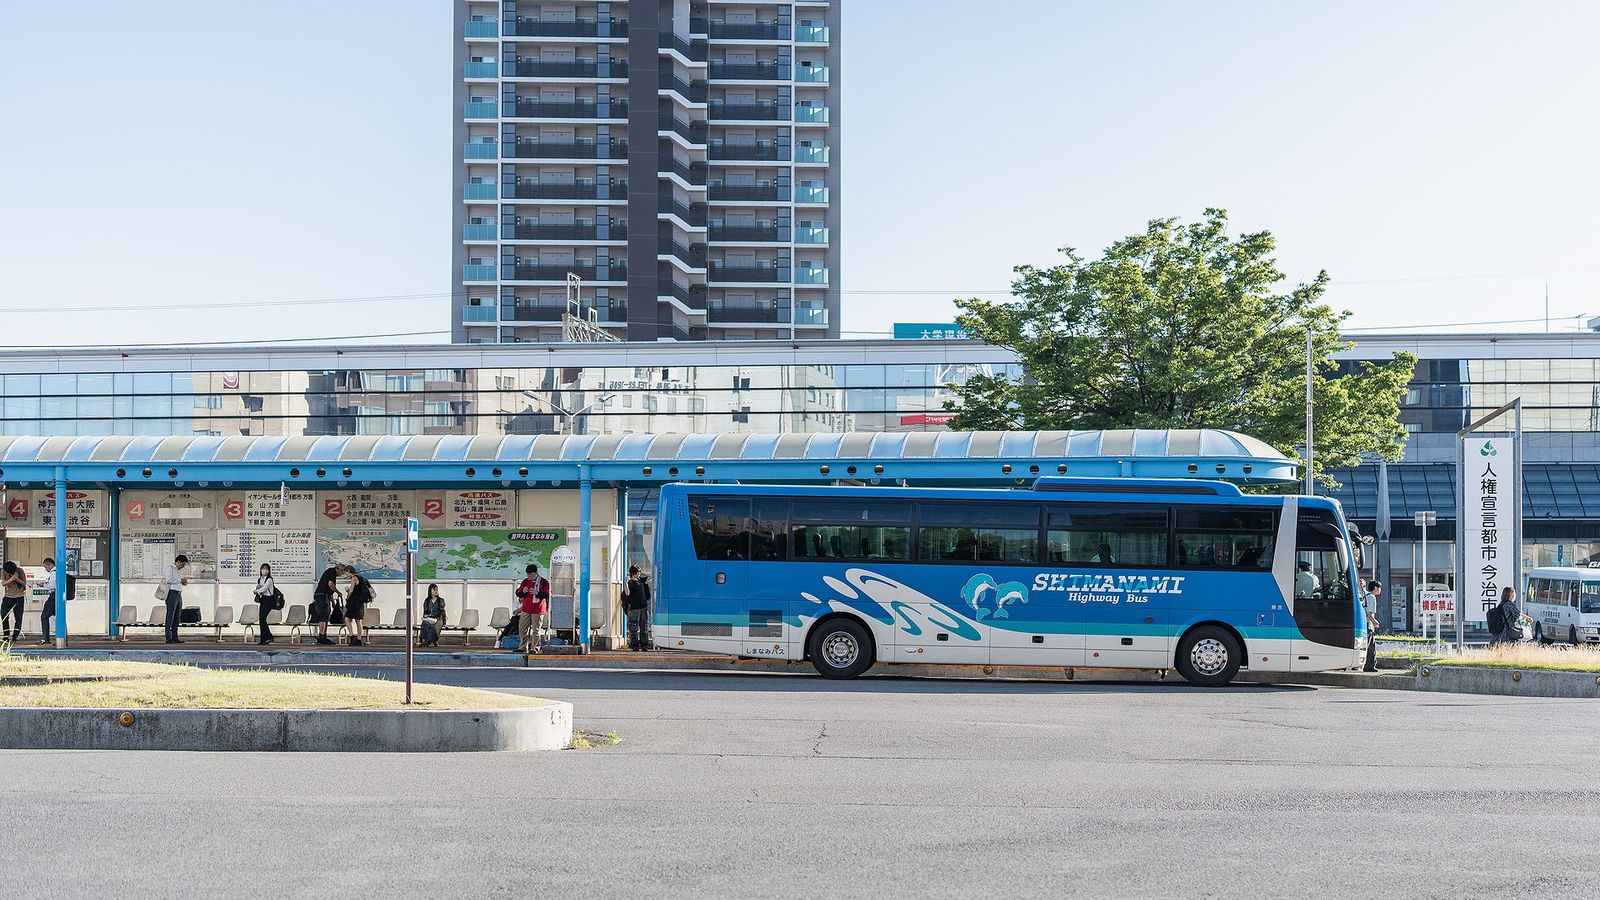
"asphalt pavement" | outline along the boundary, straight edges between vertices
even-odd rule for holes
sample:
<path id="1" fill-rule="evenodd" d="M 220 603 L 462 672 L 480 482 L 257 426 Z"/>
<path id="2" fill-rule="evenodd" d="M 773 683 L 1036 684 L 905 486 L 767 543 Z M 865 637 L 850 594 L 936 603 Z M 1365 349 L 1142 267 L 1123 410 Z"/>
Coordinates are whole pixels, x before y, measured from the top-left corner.
<path id="1" fill-rule="evenodd" d="M 878 678 L 842 683 L 795 675 L 573 669 L 421 669 L 422 679 L 571 700 L 595 748 L 543 754 L 386 755 L 0 752 L 0 820 L 7 823 L 1 882 L 8 897 L 523 897 L 532 896 L 811 897 L 1580 897 L 1600 894 L 1600 799 L 1593 747 L 1600 711 L 1595 702 L 1261 686 L 1208 690 L 1172 685 L 1007 683 Z"/>

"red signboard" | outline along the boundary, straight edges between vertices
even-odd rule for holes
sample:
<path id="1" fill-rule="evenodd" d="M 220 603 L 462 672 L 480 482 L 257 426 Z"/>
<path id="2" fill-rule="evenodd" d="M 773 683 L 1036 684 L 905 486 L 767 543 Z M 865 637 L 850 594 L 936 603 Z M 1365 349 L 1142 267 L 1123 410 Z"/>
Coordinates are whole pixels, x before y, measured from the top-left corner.
<path id="1" fill-rule="evenodd" d="M 245 504 L 243 500 L 233 499 L 225 502 L 223 506 L 223 513 L 225 519 L 232 520 L 243 520 L 245 513 Z"/>
<path id="2" fill-rule="evenodd" d="M 444 514 L 444 504 L 442 499 L 436 498 L 432 498 L 423 500 L 422 513 L 424 517 L 436 520 L 441 518 Z"/>
<path id="3" fill-rule="evenodd" d="M 339 499 L 326 499 L 324 502 L 324 516 L 330 519 L 337 520 L 343 516 L 343 501 Z"/>
<path id="4" fill-rule="evenodd" d="M 904 415 L 900 416 L 900 424 L 910 426 L 941 426 L 948 425 L 955 417 L 956 413 L 923 413 L 919 414 Z"/>
<path id="5" fill-rule="evenodd" d="M 7 510 L 9 517 L 13 520 L 25 520 L 29 518 L 30 506 L 29 499 L 11 499 L 7 506 Z"/>
<path id="6" fill-rule="evenodd" d="M 144 501 L 133 500 L 129 502 L 126 507 L 127 517 L 131 520 L 141 520 L 145 518 L 147 514 L 147 507 Z"/>

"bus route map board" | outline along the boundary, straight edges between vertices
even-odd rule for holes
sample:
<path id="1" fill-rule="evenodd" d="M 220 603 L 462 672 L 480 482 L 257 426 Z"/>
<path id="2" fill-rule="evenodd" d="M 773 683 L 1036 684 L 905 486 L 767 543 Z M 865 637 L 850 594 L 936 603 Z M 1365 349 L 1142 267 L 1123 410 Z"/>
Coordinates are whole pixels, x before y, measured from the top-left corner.
<path id="1" fill-rule="evenodd" d="M 318 572 L 337 563 L 351 565 L 360 574 L 372 580 L 403 580 L 406 574 L 405 565 L 406 531 L 402 528 L 342 529 L 333 528 L 319 528 L 316 534 L 316 556 Z"/>
<path id="2" fill-rule="evenodd" d="M 309 582 L 315 579 L 314 565 L 316 545 L 314 531 L 308 530 L 250 531 L 228 530 L 219 533 L 218 560 L 219 581 L 255 583 L 262 563 L 270 565 L 274 580 L 285 582 Z"/>
<path id="3" fill-rule="evenodd" d="M 529 563 L 537 564 L 544 575 L 549 576 L 552 552 L 566 544 L 567 532 L 561 529 L 515 530 L 470 528 L 425 531 L 421 538 L 416 575 L 420 581 L 442 580 L 489 581 L 520 581 Z"/>
<path id="4" fill-rule="evenodd" d="M 213 534 L 189 532 L 134 532 L 123 535 L 120 562 L 121 579 L 132 581 L 158 581 L 165 577 L 166 569 L 178 554 L 185 555 L 190 563 L 184 573 L 193 581 L 215 580 L 217 576 L 216 554 L 211 545 Z"/>

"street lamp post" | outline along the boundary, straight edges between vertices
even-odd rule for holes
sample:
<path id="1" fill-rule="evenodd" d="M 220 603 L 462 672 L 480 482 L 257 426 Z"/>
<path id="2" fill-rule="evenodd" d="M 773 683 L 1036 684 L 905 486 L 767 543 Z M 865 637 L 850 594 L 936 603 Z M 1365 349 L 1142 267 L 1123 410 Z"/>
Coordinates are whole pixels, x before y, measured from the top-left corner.
<path id="1" fill-rule="evenodd" d="M 1428 547 L 1427 530 L 1429 526 L 1438 524 L 1436 511 L 1417 511 L 1414 516 L 1414 523 L 1421 528 L 1420 578 L 1416 589 L 1417 600 L 1421 599 L 1421 593 L 1427 589 L 1428 579 L 1428 566 L 1427 551 Z M 1440 641 L 1442 633 L 1442 614 L 1436 609 L 1434 615 L 1436 627 L 1435 631 L 1436 639 L 1436 644 Z"/>

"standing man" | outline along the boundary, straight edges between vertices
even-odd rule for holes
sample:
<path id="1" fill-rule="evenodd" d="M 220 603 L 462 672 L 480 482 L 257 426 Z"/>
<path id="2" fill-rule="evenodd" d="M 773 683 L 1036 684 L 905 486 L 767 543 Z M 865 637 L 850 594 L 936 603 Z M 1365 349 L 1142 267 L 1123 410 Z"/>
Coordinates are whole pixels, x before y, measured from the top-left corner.
<path id="1" fill-rule="evenodd" d="M 1490 645 L 1513 642 L 1521 639 L 1520 624 L 1521 612 L 1519 606 L 1515 602 L 1516 590 L 1508 585 L 1502 590 L 1500 603 L 1486 612 L 1486 623 L 1490 632 Z"/>
<path id="2" fill-rule="evenodd" d="M 1375 641 L 1379 623 L 1378 613 L 1380 596 L 1383 588 L 1382 583 L 1375 580 L 1369 583 L 1363 599 L 1363 604 L 1368 626 L 1368 646 L 1364 672 L 1377 672 L 1375 654 Z"/>
<path id="3" fill-rule="evenodd" d="M 187 585 L 187 577 L 182 573 L 188 563 L 187 556 L 181 554 L 176 556 L 172 564 L 168 566 L 162 585 L 166 595 L 165 600 L 166 608 L 164 626 L 165 643 L 170 644 L 183 643 L 178 638 L 178 627 L 182 603 L 182 588 Z"/>
<path id="4" fill-rule="evenodd" d="M 627 640 L 628 650 L 641 651 L 648 649 L 645 627 L 648 605 L 648 588 L 638 566 L 630 566 L 623 594 L 623 609 L 627 619 Z"/>
<path id="5" fill-rule="evenodd" d="M 51 630 L 52 621 L 56 613 L 57 596 L 55 588 L 56 583 L 53 575 L 56 561 L 48 556 L 43 562 L 50 587 L 50 591 L 41 613 L 41 636 L 40 645 L 47 645 L 52 643 Z M 66 576 L 67 601 L 75 599 L 76 577 L 69 572 Z"/>
<path id="6" fill-rule="evenodd" d="M 526 576 L 515 591 L 520 603 L 520 650 L 524 653 L 539 653 L 542 649 L 542 635 L 548 611 L 549 595 L 549 582 L 540 576 L 536 564 L 529 564 L 525 570 Z"/>

